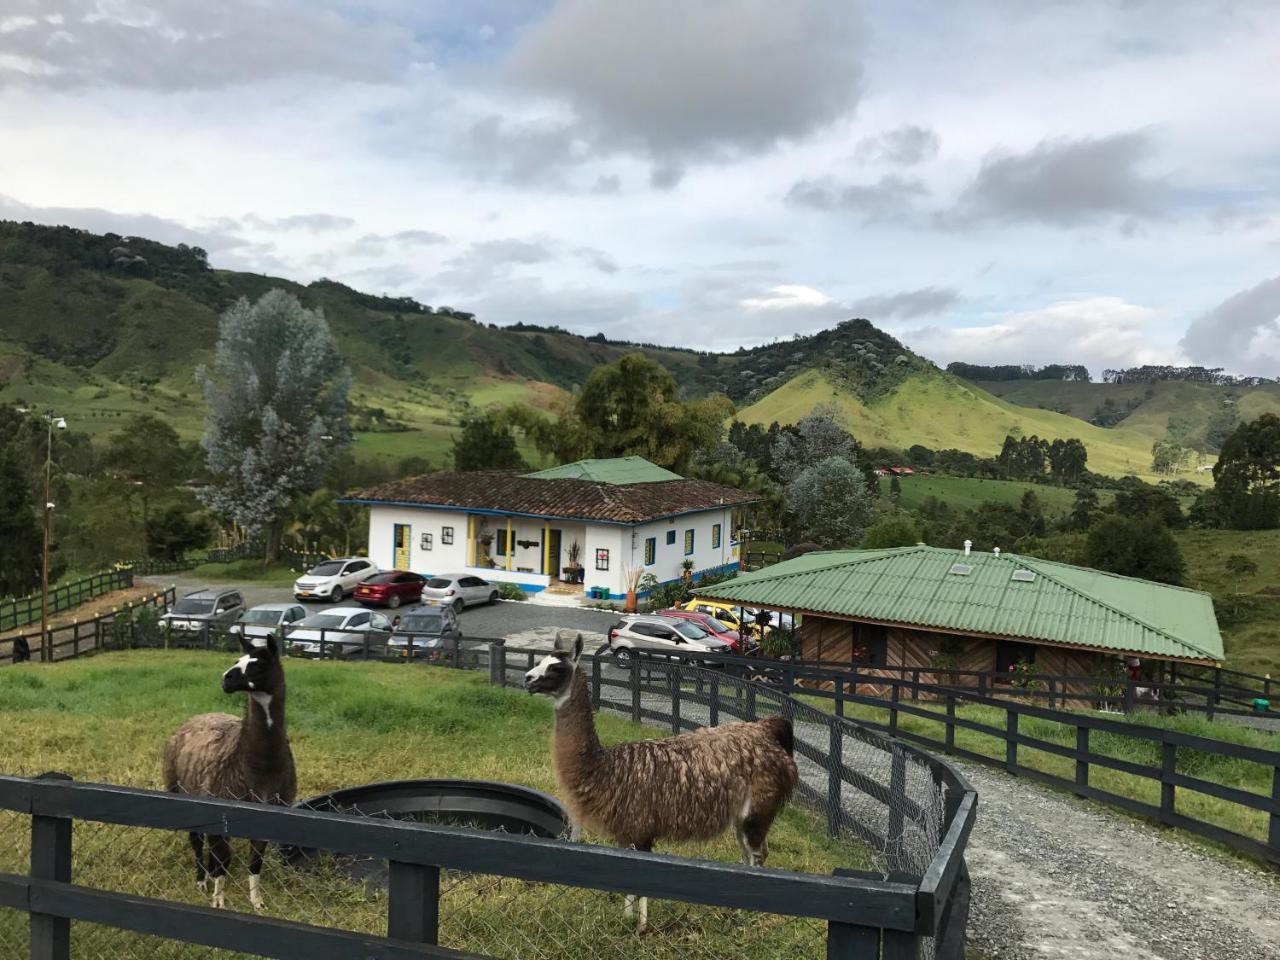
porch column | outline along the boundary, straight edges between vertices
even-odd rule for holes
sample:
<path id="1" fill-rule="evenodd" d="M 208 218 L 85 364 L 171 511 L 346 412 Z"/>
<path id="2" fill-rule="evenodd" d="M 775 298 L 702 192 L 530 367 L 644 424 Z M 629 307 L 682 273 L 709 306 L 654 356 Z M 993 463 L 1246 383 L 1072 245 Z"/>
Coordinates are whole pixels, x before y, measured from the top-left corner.
<path id="1" fill-rule="evenodd" d="M 512 561 L 514 553 L 513 533 L 512 522 L 510 516 L 507 517 L 507 546 L 506 568 L 509 572 L 512 568 Z"/>
<path id="2" fill-rule="evenodd" d="M 542 574 L 551 576 L 555 580 L 555 571 L 550 569 L 549 530 L 549 521 L 544 521 L 543 538 L 543 555 Z"/>

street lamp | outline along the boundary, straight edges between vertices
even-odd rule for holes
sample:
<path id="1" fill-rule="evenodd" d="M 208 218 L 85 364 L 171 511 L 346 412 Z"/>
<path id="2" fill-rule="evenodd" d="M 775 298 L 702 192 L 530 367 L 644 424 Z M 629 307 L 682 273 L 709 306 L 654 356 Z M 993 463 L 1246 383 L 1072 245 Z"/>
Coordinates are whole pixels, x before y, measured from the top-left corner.
<path id="1" fill-rule="evenodd" d="M 41 608 L 41 662 L 52 662 L 54 658 L 48 632 L 48 587 L 52 524 L 52 512 L 55 506 L 51 498 L 52 438 L 54 429 L 64 430 L 68 428 L 65 418 L 55 416 L 51 410 L 44 415 L 47 423 L 47 435 L 44 494 Z"/>

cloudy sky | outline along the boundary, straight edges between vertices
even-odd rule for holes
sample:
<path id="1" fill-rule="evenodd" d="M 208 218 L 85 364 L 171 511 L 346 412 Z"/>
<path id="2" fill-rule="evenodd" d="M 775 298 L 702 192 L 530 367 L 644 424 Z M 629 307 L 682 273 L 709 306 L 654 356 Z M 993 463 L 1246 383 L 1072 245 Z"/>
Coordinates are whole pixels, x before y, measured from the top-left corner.
<path id="1" fill-rule="evenodd" d="M 764 342 L 864 315 L 936 361 L 1085 362 L 1094 369 L 1145 362 L 1190 362 L 1280 376 L 1280 13 L 1273 1 L 1119 0 L 858 3 L 854 0 L 475 0 L 464 4 L 417 0 L 165 0 L 0 0 L 0 215 L 202 244 L 216 265 L 311 279 L 326 275 L 360 288 L 473 310 L 485 321 L 554 323 L 581 332 L 715 349 Z"/>

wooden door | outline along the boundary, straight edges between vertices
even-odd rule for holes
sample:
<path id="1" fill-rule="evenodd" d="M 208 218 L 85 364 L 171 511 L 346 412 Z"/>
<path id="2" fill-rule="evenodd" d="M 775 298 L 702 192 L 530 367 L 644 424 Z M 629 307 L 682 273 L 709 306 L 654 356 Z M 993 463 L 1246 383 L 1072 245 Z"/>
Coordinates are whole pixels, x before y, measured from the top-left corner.
<path id="1" fill-rule="evenodd" d="M 394 551 L 393 564 L 394 569 L 403 570 L 410 570 L 411 526 L 404 524 L 395 524 L 393 534 Z"/>
<path id="2" fill-rule="evenodd" d="M 549 529 L 547 537 L 548 543 L 546 551 L 546 557 L 550 564 L 550 569 L 544 569 L 542 574 L 549 575 L 552 581 L 558 581 L 560 577 L 562 531 L 558 529 Z"/>

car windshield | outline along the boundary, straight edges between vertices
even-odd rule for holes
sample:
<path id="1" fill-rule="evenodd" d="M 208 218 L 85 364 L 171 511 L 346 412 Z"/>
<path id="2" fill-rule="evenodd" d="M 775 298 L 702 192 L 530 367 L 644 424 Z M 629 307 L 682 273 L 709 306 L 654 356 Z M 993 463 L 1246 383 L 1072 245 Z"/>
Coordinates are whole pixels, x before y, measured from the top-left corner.
<path id="1" fill-rule="evenodd" d="M 252 609 L 245 612 L 241 618 L 242 622 L 253 624 L 275 624 L 279 622 L 281 614 L 281 610 L 271 609 Z"/>
<path id="2" fill-rule="evenodd" d="M 450 587 L 452 585 L 452 581 L 445 578 L 433 577 L 427 581 L 426 586 L 430 588 L 441 589 Z"/>
<path id="3" fill-rule="evenodd" d="M 444 619 L 441 615 L 423 614 L 416 614 L 403 616 L 397 629 L 399 633 L 420 633 L 438 635 L 443 631 Z"/>
<path id="4" fill-rule="evenodd" d="M 387 572 L 378 574 L 364 581 L 364 585 L 373 584 L 385 584 L 393 582 L 400 574 L 393 572 Z"/>
<path id="5" fill-rule="evenodd" d="M 729 628 L 714 617 L 708 616 L 705 620 L 701 619 L 694 621 L 697 626 L 710 632 L 716 634 L 720 634 L 728 632 Z"/>
<path id="6" fill-rule="evenodd" d="M 686 621 L 682 621 L 674 624 L 674 628 L 686 638 L 693 640 L 701 640 L 708 637 L 708 632 L 692 622 Z"/>
<path id="7" fill-rule="evenodd" d="M 183 598 L 176 603 L 173 609 L 174 614 L 191 615 L 209 614 L 214 608 L 214 601 L 209 599 Z"/>
<path id="8" fill-rule="evenodd" d="M 308 572 L 312 576 L 325 577 L 334 576 L 341 572 L 343 564 L 337 561 L 331 561 L 318 564 Z"/>
<path id="9" fill-rule="evenodd" d="M 336 615 L 326 614 L 317 614 L 309 617 L 302 621 L 299 626 L 308 628 L 327 629 L 337 628 L 343 626 L 346 617 Z"/>

